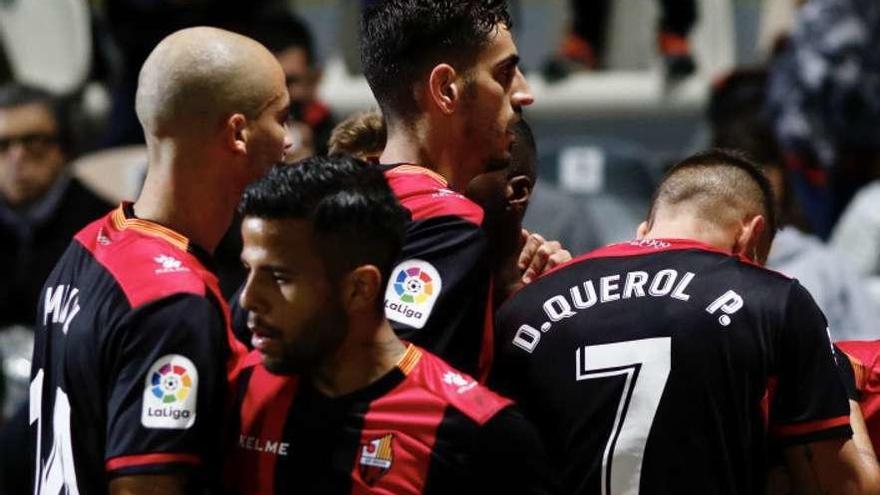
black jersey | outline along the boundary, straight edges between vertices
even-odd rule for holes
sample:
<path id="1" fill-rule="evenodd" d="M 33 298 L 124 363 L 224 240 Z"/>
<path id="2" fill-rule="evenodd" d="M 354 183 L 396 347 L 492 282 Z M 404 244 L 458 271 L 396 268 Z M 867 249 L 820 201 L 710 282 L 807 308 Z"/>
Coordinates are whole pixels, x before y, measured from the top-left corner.
<path id="1" fill-rule="evenodd" d="M 385 175 L 397 198 L 410 215 L 403 249 L 397 265 L 392 271 L 385 296 L 385 313 L 398 335 L 436 354 L 454 367 L 479 378 L 484 378 L 491 361 L 492 341 L 491 268 L 486 237 L 481 227 L 484 217 L 483 210 L 475 203 L 448 188 L 443 177 L 425 168 L 406 164 L 383 166 Z"/>
<path id="2" fill-rule="evenodd" d="M 154 223 L 134 218 L 128 203 L 80 231 L 47 280 L 38 309 L 30 393 L 30 422 L 37 460 L 35 493 L 107 493 L 109 479 L 117 475 L 150 473 L 159 474 L 188 470 L 204 480 L 218 478 L 220 442 L 227 383 L 239 364 L 244 350 L 231 335 L 228 312 L 213 274 L 204 266 L 205 254 L 179 234 Z"/>
<path id="3" fill-rule="evenodd" d="M 238 381 L 239 443 L 229 461 L 227 486 L 231 493 L 272 495 L 289 493 L 339 495 L 376 493 L 401 495 L 420 494 L 546 493 L 547 473 L 546 457 L 534 429 L 512 405 L 511 401 L 492 392 L 425 351 L 411 344 L 395 369 L 367 387 L 340 397 L 329 398 L 296 376 L 271 375 L 261 363 L 259 352 L 249 354 Z"/>
<path id="4" fill-rule="evenodd" d="M 543 437 L 567 494 L 763 493 L 768 430 L 784 444 L 850 436 L 848 399 L 832 356 L 825 319 L 805 289 L 795 281 L 699 243 L 673 240 L 650 240 L 612 245 L 578 258 L 525 287 L 499 309 L 497 321 L 499 352 L 490 383 L 518 400 Z"/>

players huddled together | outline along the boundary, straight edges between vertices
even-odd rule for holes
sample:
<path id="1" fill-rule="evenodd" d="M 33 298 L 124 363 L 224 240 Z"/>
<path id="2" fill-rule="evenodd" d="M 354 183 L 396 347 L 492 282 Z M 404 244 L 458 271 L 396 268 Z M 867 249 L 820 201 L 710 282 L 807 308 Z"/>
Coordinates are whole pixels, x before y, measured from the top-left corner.
<path id="1" fill-rule="evenodd" d="M 536 144 L 522 111 L 534 101 L 522 71 L 504 0 L 387 0 L 370 4 L 361 18 L 363 71 L 380 109 L 341 122 L 330 136 L 330 154 L 284 164 L 292 145 L 286 129 L 290 103 L 283 70 L 271 52 L 251 38 L 213 27 L 186 28 L 162 39 L 144 63 L 138 81 L 136 108 L 147 142 L 148 165 L 144 188 L 134 203 L 125 202 L 77 233 L 45 284 L 39 300 L 27 424 L 34 455 L 33 493 L 426 494 L 476 493 L 649 494 L 880 494 L 880 471 L 870 435 L 877 427 L 877 348 L 858 342 L 832 347 L 823 313 L 798 281 L 763 268 L 777 228 L 778 214 L 768 179 L 745 154 L 724 148 L 698 153 L 673 166 L 662 180 L 634 238 L 574 258 L 558 243 L 521 228 L 536 180 Z M 236 295 L 225 301 L 210 258 L 238 210 L 241 217 L 242 261 L 248 276 Z"/>

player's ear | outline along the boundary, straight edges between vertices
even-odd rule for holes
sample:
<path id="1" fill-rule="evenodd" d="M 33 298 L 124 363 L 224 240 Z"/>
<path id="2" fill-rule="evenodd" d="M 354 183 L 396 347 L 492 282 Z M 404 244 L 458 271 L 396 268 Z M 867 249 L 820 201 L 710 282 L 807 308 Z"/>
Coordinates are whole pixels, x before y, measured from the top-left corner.
<path id="1" fill-rule="evenodd" d="M 647 221 L 642 221 L 638 227 L 636 235 L 638 240 L 642 240 L 646 238 L 648 233 L 651 230 Z"/>
<path id="2" fill-rule="evenodd" d="M 528 175 L 518 175 L 508 179 L 507 186 L 505 193 L 508 206 L 513 207 L 519 210 L 524 211 L 528 205 L 533 187 L 533 181 Z"/>
<path id="3" fill-rule="evenodd" d="M 227 118 L 223 125 L 222 134 L 224 144 L 236 154 L 247 154 L 247 141 L 249 133 L 247 126 L 247 119 L 242 113 L 235 113 Z"/>
<path id="4" fill-rule="evenodd" d="M 443 113 L 448 115 L 454 112 L 460 97 L 461 91 L 461 82 L 456 79 L 457 74 L 454 68 L 448 64 L 441 63 L 434 67 L 429 76 L 428 81 L 427 95 L 431 103 Z"/>
<path id="5" fill-rule="evenodd" d="M 363 265 L 354 269 L 344 277 L 342 282 L 343 306 L 347 313 L 350 314 L 375 311 L 376 306 L 376 299 L 383 296 L 382 276 L 380 271 L 375 265 Z"/>
<path id="6" fill-rule="evenodd" d="M 769 246 L 764 242 L 765 236 L 766 221 L 762 215 L 756 215 L 742 221 L 739 231 L 734 241 L 733 254 L 741 255 L 755 262 L 763 264 L 769 251 Z"/>

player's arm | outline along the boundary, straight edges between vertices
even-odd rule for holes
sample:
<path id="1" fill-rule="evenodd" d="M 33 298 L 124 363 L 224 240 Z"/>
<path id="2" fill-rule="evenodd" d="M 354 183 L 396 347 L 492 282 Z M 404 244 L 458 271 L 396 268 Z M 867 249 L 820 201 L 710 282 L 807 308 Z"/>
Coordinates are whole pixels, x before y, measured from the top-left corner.
<path id="1" fill-rule="evenodd" d="M 478 223 L 455 215 L 444 215 L 415 221 L 408 226 L 406 242 L 398 262 L 392 271 L 386 293 L 386 316 L 399 336 L 429 350 L 466 372 L 478 375 L 475 361 L 458 359 L 462 351 L 452 339 L 458 337 L 463 328 L 475 330 L 474 341 L 478 342 L 489 294 L 490 267 L 487 256 L 488 243 L 485 234 Z"/>
<path id="2" fill-rule="evenodd" d="M 841 376 L 841 366 L 836 362 L 828 335 L 826 320 L 806 290 L 795 282 L 787 298 L 786 319 L 775 343 L 778 379 L 778 386 L 770 406 L 770 420 L 772 429 L 784 447 L 784 455 L 794 493 L 812 494 L 816 493 L 843 494 L 880 493 L 880 475 L 858 406 L 854 407 Z"/>
<path id="3" fill-rule="evenodd" d="M 153 489 L 147 481 L 152 480 L 173 486 L 177 483 L 184 489 L 184 483 L 201 483 L 219 473 L 209 473 L 207 466 L 212 465 L 220 444 L 226 370 L 225 323 L 216 304 L 204 297 L 192 294 L 178 294 L 149 303 L 133 312 L 108 335 L 103 358 L 108 371 L 107 417 L 105 467 L 108 477 L 128 493 L 140 493 L 140 488 Z"/>
<path id="4" fill-rule="evenodd" d="M 847 439 L 833 439 L 813 442 L 787 448 L 784 454 L 791 480 L 792 494 L 880 494 L 880 470 L 858 404 L 850 400 L 851 415 L 850 419 L 854 437 Z"/>
<path id="5" fill-rule="evenodd" d="M 553 481 L 545 448 L 537 432 L 515 406 L 509 406 L 500 411 L 482 427 L 476 442 L 478 448 L 474 464 L 477 468 L 478 488 L 473 493 L 493 493 L 544 494 L 558 493 L 558 489 Z"/>
<path id="6" fill-rule="evenodd" d="M 185 476 L 179 474 L 175 475 L 145 475 L 123 476 L 111 480 L 109 488 L 111 495 L 183 495 L 187 493 L 192 493 L 187 487 L 187 480 Z"/>

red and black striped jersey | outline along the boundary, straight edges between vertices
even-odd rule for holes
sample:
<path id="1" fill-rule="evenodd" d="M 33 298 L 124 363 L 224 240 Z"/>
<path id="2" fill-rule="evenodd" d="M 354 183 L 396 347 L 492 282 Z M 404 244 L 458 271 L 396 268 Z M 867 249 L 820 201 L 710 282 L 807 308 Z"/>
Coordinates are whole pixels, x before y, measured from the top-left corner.
<path id="1" fill-rule="evenodd" d="M 390 185 L 400 203 L 410 214 L 403 250 L 390 276 L 385 296 L 385 313 L 399 336 L 431 351 L 455 367 L 478 378 L 484 378 L 491 362 L 492 342 L 491 266 L 486 236 L 482 229 L 483 211 L 477 204 L 449 189 L 443 177 L 425 168 L 407 164 L 381 165 Z"/>
<path id="2" fill-rule="evenodd" d="M 206 267 L 207 255 L 183 236 L 158 224 L 134 218 L 130 204 L 124 204 L 79 232 L 48 278 L 39 303 L 30 390 L 30 422 L 37 460 L 35 493 L 107 493 L 109 478 L 121 475 L 188 471 L 203 487 L 219 479 L 221 437 L 229 383 L 245 352 L 231 333 L 228 308 L 220 293 L 216 278 Z"/>
<path id="3" fill-rule="evenodd" d="M 303 378 L 270 374 L 261 363 L 257 351 L 248 356 L 237 383 L 239 411 L 238 444 L 226 468 L 228 492 L 238 494 L 343 494 L 392 493 L 397 495 L 443 493 L 546 493 L 547 471 L 545 454 L 536 433 L 509 400 L 490 391 L 429 353 L 411 344 L 396 367 L 375 382 L 352 393 L 337 397 L 326 397 Z"/>
<path id="4" fill-rule="evenodd" d="M 840 341 L 835 344 L 849 360 L 842 364 L 850 364 L 841 367 L 845 373 L 845 379 L 852 390 L 851 398 L 859 403 L 860 409 L 865 421 L 868 433 L 871 439 L 875 452 L 880 452 L 880 340 L 872 341 Z"/>
<path id="5" fill-rule="evenodd" d="M 765 491 L 767 449 L 771 435 L 783 445 L 850 436 L 848 400 L 832 354 L 825 318 L 805 289 L 796 281 L 700 243 L 683 240 L 646 240 L 609 246 L 580 257 L 529 284 L 499 309 L 497 323 L 499 350 L 489 384 L 516 399 L 542 435 L 566 493 L 651 494 L 692 493 L 755 494 Z"/>

